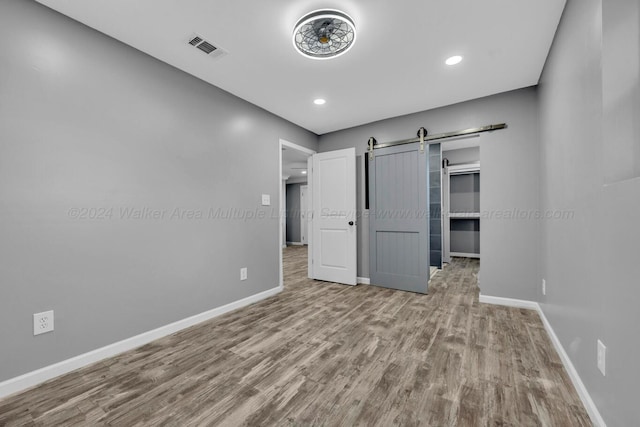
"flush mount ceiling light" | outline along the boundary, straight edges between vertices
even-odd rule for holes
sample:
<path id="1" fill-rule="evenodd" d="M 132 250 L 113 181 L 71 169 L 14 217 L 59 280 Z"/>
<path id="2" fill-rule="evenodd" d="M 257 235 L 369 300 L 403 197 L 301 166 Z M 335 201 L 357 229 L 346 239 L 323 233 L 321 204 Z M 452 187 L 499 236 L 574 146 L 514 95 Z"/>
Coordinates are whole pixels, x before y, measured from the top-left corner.
<path id="1" fill-rule="evenodd" d="M 320 98 L 313 100 L 314 104 L 319 105 L 323 105 L 327 102 L 325 101 L 327 100 Z"/>
<path id="2" fill-rule="evenodd" d="M 335 10 L 317 10 L 306 15 L 301 18 L 296 25 L 293 34 L 293 44 L 300 53 L 305 56 L 314 59 L 325 59 L 334 58 L 347 52 L 353 45 L 356 39 L 356 30 L 353 20 L 345 13 Z"/>

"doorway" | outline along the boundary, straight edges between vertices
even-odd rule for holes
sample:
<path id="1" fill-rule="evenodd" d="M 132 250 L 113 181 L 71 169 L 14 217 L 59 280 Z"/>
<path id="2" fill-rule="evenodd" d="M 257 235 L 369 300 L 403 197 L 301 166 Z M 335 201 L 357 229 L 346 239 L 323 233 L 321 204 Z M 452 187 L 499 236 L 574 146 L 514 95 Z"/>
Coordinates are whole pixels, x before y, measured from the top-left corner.
<path id="1" fill-rule="evenodd" d="M 283 265 L 282 250 L 287 247 L 287 243 L 294 244 L 303 244 L 300 233 L 301 231 L 301 221 L 300 217 L 303 211 L 300 205 L 300 187 L 307 185 L 307 181 L 308 171 L 307 167 L 309 157 L 316 153 L 315 151 L 288 141 L 281 139 L 279 140 L 280 158 L 279 175 L 282 183 L 279 187 L 280 213 L 279 238 L 279 274 L 280 287 L 283 287 Z M 291 203 L 287 204 L 287 199 L 288 187 L 291 192 L 297 191 L 297 197 L 288 197 Z M 309 241 L 306 235 L 305 240 Z"/>
<path id="2" fill-rule="evenodd" d="M 357 283 L 356 183 L 355 148 L 324 152 L 319 154 L 312 150 L 281 139 L 280 144 L 280 194 L 281 206 L 279 242 L 280 286 L 284 285 L 282 252 L 288 245 L 303 245 L 301 236 L 294 241 L 290 240 L 293 230 L 287 230 L 295 227 L 299 237 L 303 219 L 308 225 L 304 239 L 308 247 L 307 277 L 314 279 L 352 285 Z M 304 202 L 308 207 L 302 216 L 300 188 L 305 185 Z M 298 192 L 295 196 L 288 197 L 289 187 Z"/>
<path id="3" fill-rule="evenodd" d="M 443 218 L 443 249 L 442 254 L 444 262 L 451 262 L 451 257 L 480 258 L 480 219 L 481 215 L 480 202 L 480 146 L 478 138 L 442 142 L 442 156 L 443 160 L 442 179 L 442 186 L 443 202 L 442 206 Z"/>

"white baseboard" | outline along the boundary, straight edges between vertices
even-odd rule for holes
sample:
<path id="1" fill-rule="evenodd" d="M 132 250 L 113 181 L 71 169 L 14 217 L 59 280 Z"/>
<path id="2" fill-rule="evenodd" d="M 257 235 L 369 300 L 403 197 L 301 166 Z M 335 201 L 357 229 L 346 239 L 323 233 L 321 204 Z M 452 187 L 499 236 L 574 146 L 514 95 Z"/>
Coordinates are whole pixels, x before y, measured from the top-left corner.
<path id="1" fill-rule="evenodd" d="M 538 304 L 538 311 L 546 330 L 557 352 L 561 359 L 563 364 L 577 391 L 594 425 L 598 427 L 606 427 L 606 423 L 603 419 L 574 366 L 556 334 L 541 308 Z"/>
<path id="2" fill-rule="evenodd" d="M 500 305 L 512 307 L 530 309 L 538 311 L 541 310 L 537 302 L 507 298 L 488 296 L 480 294 L 479 298 L 479 302 L 489 304 L 496 305 Z"/>
<path id="3" fill-rule="evenodd" d="M 486 296 L 481 294 L 478 302 L 483 303 L 530 309 L 534 310 L 538 313 L 549 336 L 583 404 L 590 417 L 593 424 L 597 427 L 607 427 L 603 419 L 583 382 L 556 334 L 541 308 L 538 302 L 498 297 Z"/>
<path id="4" fill-rule="evenodd" d="M 268 290 L 222 306 L 169 324 L 158 328 L 97 349 L 16 377 L 11 379 L 0 382 L 0 398 L 19 392 L 48 380 L 96 362 L 136 348 L 189 327 L 232 311 L 249 305 L 275 295 L 282 291 L 282 287 L 279 286 Z"/>
<path id="5" fill-rule="evenodd" d="M 357 278 L 357 284 L 362 284 L 369 285 L 370 283 L 370 278 L 358 277 Z"/>
<path id="6" fill-rule="evenodd" d="M 292 246 L 302 246 L 305 245 L 301 242 L 288 242 L 285 244 Z"/>

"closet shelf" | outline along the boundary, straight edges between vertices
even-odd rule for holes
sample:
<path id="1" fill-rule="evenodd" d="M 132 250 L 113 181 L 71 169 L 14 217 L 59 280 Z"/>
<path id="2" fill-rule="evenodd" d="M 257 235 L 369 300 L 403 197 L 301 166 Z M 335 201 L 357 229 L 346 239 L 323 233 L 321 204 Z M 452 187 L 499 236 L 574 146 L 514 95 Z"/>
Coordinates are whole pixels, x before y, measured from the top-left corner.
<path id="1" fill-rule="evenodd" d="M 457 213 L 451 212 L 448 214 L 450 219 L 471 219 L 480 218 L 481 215 L 480 212 L 462 213 Z"/>

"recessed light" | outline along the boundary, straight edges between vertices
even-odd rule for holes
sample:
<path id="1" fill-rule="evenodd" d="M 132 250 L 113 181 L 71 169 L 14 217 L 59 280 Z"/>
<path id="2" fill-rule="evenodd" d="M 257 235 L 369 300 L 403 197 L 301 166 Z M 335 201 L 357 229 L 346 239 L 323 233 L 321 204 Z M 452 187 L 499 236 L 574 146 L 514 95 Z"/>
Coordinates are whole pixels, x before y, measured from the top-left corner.
<path id="1" fill-rule="evenodd" d="M 307 172 L 308 171 L 304 170 L 300 172 L 303 174 L 307 174 Z"/>
<path id="2" fill-rule="evenodd" d="M 444 62 L 448 65 L 455 65 L 461 62 L 463 58 L 462 56 L 457 55 L 455 56 L 450 57 Z"/>
<path id="3" fill-rule="evenodd" d="M 327 100 L 320 98 L 313 100 L 314 104 L 319 105 L 323 105 L 327 102 L 325 101 Z"/>

